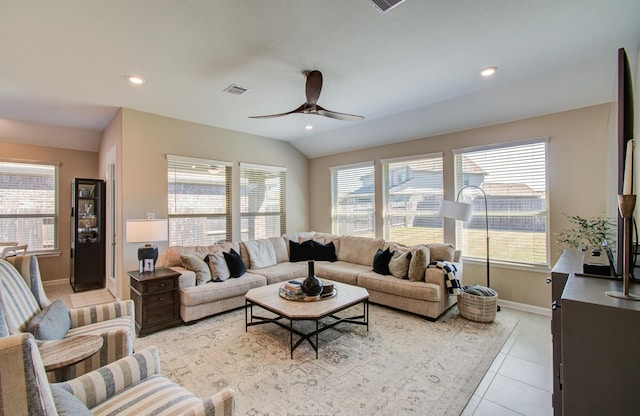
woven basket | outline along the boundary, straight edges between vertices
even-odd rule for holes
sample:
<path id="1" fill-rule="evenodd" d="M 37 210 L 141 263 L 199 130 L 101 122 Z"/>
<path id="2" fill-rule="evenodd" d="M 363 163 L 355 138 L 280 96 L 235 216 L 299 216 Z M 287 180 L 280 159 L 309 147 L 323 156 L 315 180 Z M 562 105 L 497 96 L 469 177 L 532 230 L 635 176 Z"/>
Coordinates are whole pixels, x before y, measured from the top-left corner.
<path id="1" fill-rule="evenodd" d="M 458 296 L 458 308 L 461 315 L 470 320 L 478 322 L 492 322 L 496 316 L 498 296 L 479 296 L 461 292 Z"/>

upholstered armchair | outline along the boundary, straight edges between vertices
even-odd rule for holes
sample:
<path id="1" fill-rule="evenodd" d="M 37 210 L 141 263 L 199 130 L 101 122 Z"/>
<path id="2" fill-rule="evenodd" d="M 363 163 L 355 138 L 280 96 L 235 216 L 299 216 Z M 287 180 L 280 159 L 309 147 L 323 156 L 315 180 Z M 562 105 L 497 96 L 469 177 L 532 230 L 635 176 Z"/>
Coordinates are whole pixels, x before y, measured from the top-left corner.
<path id="1" fill-rule="evenodd" d="M 133 353 L 135 337 L 134 316 L 134 303 L 130 300 L 82 308 L 68 309 L 61 300 L 51 303 L 44 292 L 36 256 L 17 256 L 0 260 L 0 300 L 8 334 L 17 334 L 27 332 L 33 333 L 40 342 L 53 342 L 57 339 L 72 337 L 79 335 L 100 335 L 104 341 L 102 347 L 98 352 L 68 368 L 66 373 L 72 377 L 82 375 Z M 50 373 L 48 378 L 52 381 L 59 381 L 56 374 Z"/>
<path id="2" fill-rule="evenodd" d="M 51 416 L 56 415 L 174 415 L 233 416 L 235 411 L 234 391 L 227 388 L 209 397 L 202 399 L 161 375 L 159 357 L 156 347 L 149 347 L 132 355 L 118 360 L 106 366 L 66 382 L 50 384 L 47 380 L 36 342 L 31 334 L 19 334 L 0 338 L 0 414 L 7 415 Z"/>

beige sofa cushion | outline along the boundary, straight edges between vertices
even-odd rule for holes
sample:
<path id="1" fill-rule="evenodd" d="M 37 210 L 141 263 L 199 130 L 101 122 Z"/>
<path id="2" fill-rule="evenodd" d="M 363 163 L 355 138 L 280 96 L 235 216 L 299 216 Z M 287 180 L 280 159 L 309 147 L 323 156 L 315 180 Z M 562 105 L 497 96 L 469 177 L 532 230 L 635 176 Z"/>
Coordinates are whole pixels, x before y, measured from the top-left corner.
<path id="1" fill-rule="evenodd" d="M 193 306 L 237 296 L 243 296 L 252 288 L 263 286 L 266 284 L 266 280 L 263 276 L 250 273 L 245 273 L 241 278 L 231 278 L 223 282 L 211 282 L 203 285 L 185 288 L 180 291 L 181 304 L 184 306 Z"/>
<path id="2" fill-rule="evenodd" d="M 281 237 L 273 237 L 269 239 L 273 245 L 277 263 L 288 262 L 289 260 L 288 241 Z"/>
<path id="3" fill-rule="evenodd" d="M 220 243 L 207 246 L 169 246 L 164 256 L 164 260 L 163 265 L 166 267 L 183 266 L 181 259 L 182 255 L 194 254 L 203 259 L 210 254 L 217 254 L 221 255 L 223 251 L 228 253 L 232 249 L 239 253 L 240 245 L 236 242 L 226 242 L 224 243 Z"/>
<path id="4" fill-rule="evenodd" d="M 336 254 L 336 256 L 339 251 L 340 247 L 340 242 L 341 238 L 340 236 L 326 233 L 316 233 L 313 239 L 316 241 L 325 245 L 331 242 L 333 242 L 335 248 Z"/>
<path id="5" fill-rule="evenodd" d="M 413 299 L 417 299 L 435 302 L 439 302 L 443 295 L 442 291 L 439 285 L 434 283 L 414 282 L 407 280 L 400 280 L 390 275 L 384 276 L 372 271 L 363 273 L 358 276 L 358 286 L 368 289 Z"/>
<path id="6" fill-rule="evenodd" d="M 315 262 L 315 275 L 320 278 L 331 280 L 353 285 L 357 285 L 357 279 L 359 274 L 370 271 L 372 266 L 362 265 L 339 261 L 333 262 L 317 261 L 319 262 Z"/>
<path id="7" fill-rule="evenodd" d="M 307 262 L 296 262 L 298 263 L 283 262 L 272 266 L 251 271 L 256 274 L 264 276 L 269 284 L 282 282 L 294 279 L 301 279 L 306 277 L 308 268 Z"/>
<path id="8" fill-rule="evenodd" d="M 384 241 L 380 239 L 375 239 L 362 237 L 344 236 L 340 240 L 340 247 L 337 256 L 339 261 L 357 264 L 372 267 L 373 263 L 373 259 L 378 249 L 383 248 Z"/>

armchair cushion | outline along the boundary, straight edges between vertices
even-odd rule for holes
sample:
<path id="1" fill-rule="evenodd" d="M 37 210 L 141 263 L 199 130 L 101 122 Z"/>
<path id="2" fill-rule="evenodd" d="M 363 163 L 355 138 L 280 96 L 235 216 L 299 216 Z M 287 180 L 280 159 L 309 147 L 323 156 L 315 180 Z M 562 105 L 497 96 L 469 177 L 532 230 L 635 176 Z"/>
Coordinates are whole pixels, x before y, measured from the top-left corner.
<path id="1" fill-rule="evenodd" d="M 50 305 L 50 301 L 46 295 L 42 282 L 37 257 L 30 255 L 23 256 L 8 257 L 7 261 L 13 265 L 19 272 L 32 293 L 37 303 L 39 304 L 40 308 L 44 308 Z"/>
<path id="2" fill-rule="evenodd" d="M 10 263 L 3 259 L 0 259 L 0 299 L 4 313 L 9 333 L 14 334 L 25 331 L 28 323 L 31 319 L 41 311 L 39 306 L 25 281 L 16 268 Z"/>
<path id="3" fill-rule="evenodd" d="M 64 338 L 71 326 L 69 312 L 65 304 L 61 299 L 57 299 L 28 322 L 27 331 L 33 334 L 37 340 L 58 340 Z"/>

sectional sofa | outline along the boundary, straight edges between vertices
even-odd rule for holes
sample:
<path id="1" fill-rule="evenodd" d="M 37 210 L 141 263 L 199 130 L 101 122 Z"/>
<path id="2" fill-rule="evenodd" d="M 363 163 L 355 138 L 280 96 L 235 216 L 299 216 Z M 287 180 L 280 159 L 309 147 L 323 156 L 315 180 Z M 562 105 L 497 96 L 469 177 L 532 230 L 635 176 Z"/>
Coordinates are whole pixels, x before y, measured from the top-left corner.
<path id="1" fill-rule="evenodd" d="M 315 273 L 319 278 L 341 282 L 366 288 L 370 296 L 369 301 L 420 315 L 430 320 L 434 320 L 456 303 L 457 297 L 449 293 L 447 272 L 440 267 L 428 266 L 431 262 L 451 262 L 457 269 L 456 278 L 462 282 L 462 265 L 459 261 L 460 253 L 450 244 L 427 244 L 409 247 L 379 239 L 361 237 L 343 236 L 312 232 L 304 232 L 267 239 L 215 244 L 208 246 L 171 246 L 158 258 L 158 265 L 168 267 L 181 273 L 179 278 L 181 306 L 180 312 L 182 320 L 187 323 L 218 313 L 245 306 L 245 294 L 252 288 L 306 277 L 308 273 L 308 262 L 301 260 L 315 249 Z M 236 253 L 247 271 L 237 278 L 228 276 L 228 270 L 217 270 L 217 264 Z M 373 270 L 375 265 L 380 265 L 380 255 L 386 251 L 390 260 L 382 274 Z"/>

